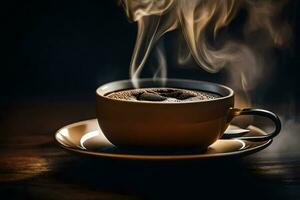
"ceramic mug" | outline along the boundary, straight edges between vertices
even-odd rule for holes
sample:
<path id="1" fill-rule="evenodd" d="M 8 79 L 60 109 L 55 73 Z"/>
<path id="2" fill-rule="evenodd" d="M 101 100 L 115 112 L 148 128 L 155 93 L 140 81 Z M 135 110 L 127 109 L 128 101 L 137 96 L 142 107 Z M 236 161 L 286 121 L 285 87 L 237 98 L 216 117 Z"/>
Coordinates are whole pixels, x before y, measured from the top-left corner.
<path id="1" fill-rule="evenodd" d="M 251 137 L 238 137 L 241 139 L 256 141 L 264 141 L 272 138 L 279 134 L 281 128 L 281 124 L 277 115 L 269 111 L 261 109 L 249 108 L 239 109 L 234 107 L 234 91 L 229 87 L 222 85 L 208 82 L 178 79 L 166 79 L 164 87 L 178 88 L 205 91 L 219 94 L 222 97 L 203 101 L 163 103 L 165 102 L 133 101 L 129 101 L 110 98 L 106 96 L 113 92 L 135 88 L 130 80 L 111 82 L 99 87 L 96 92 L 97 119 L 100 127 L 104 134 L 110 142 L 119 147 L 152 147 L 175 148 L 206 148 L 223 136 L 224 132 L 234 117 L 242 115 L 258 115 L 269 118 L 273 121 L 275 126 L 274 131 L 266 135 L 255 136 Z M 140 79 L 139 84 L 140 88 L 161 87 L 161 81 L 154 81 L 151 79 Z M 227 137 L 236 137 L 228 135 Z"/>

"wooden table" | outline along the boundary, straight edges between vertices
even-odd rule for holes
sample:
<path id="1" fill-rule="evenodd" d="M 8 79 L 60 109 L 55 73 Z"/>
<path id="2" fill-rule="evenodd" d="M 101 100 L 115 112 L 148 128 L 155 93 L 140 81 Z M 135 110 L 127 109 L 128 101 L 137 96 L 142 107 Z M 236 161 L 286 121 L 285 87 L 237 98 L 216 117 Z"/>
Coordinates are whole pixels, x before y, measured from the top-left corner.
<path id="1" fill-rule="evenodd" d="M 71 102 L 65 100 L 58 101 L 31 102 L 5 105 L 1 107 L 0 122 L 1 133 L 0 142 L 0 199 L 7 199 L 196 199 L 205 199 L 204 197 L 216 198 L 247 199 L 300 199 L 300 156 L 298 145 L 299 139 L 291 137 L 300 133 L 300 126 L 293 122 L 285 122 L 284 133 L 274 141 L 270 147 L 254 155 L 241 159 L 228 159 L 204 161 L 181 161 L 174 162 L 132 161 L 84 157 L 64 151 L 54 143 L 53 135 L 57 129 L 70 123 L 85 119 L 94 118 L 95 114 L 93 102 Z"/>

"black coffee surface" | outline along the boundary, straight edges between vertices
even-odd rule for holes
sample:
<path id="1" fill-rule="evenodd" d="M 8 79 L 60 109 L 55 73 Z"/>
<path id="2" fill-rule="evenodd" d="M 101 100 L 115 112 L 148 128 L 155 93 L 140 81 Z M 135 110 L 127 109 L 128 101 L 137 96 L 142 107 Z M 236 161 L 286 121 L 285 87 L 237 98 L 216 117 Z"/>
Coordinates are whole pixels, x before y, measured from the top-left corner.
<path id="1" fill-rule="evenodd" d="M 107 97 L 114 99 L 132 101 L 142 101 L 165 102 L 181 102 L 202 101 L 214 99 L 222 97 L 221 96 L 217 94 L 208 92 L 192 90 L 185 89 L 169 88 L 142 88 L 138 89 L 133 89 L 114 92 L 107 95 Z"/>

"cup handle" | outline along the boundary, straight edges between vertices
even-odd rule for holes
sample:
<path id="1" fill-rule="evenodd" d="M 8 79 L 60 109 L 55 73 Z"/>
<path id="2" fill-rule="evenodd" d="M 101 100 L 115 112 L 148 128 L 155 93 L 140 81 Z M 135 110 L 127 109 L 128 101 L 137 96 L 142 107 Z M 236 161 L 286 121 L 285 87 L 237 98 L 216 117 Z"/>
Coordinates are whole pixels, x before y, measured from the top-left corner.
<path id="1" fill-rule="evenodd" d="M 241 115 L 255 115 L 264 117 L 269 118 L 273 122 L 275 127 L 273 131 L 265 135 L 253 136 L 242 136 L 240 137 L 228 134 L 224 134 L 226 139 L 234 138 L 239 139 L 247 140 L 252 141 L 265 141 L 273 138 L 279 134 L 281 129 L 281 122 L 278 116 L 274 113 L 270 111 L 262 109 L 251 108 L 247 108 L 243 109 L 232 108 L 231 111 L 233 111 L 233 115 L 231 115 L 231 117 L 230 121 L 233 119 L 231 118 L 237 117 Z"/>

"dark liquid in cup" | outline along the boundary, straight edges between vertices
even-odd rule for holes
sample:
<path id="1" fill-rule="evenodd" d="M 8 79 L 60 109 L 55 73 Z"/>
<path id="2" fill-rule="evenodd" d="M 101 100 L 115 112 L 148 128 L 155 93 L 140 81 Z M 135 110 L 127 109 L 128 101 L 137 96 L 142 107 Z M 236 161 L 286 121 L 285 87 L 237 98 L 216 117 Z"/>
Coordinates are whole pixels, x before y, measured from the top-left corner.
<path id="1" fill-rule="evenodd" d="M 114 99 L 120 100 L 133 101 L 144 101 L 167 102 L 165 103 L 172 102 L 184 102 L 203 101 L 215 99 L 220 98 L 221 96 L 217 94 L 204 91 L 200 91 L 184 89 L 170 88 L 141 88 L 139 89 L 132 89 L 120 91 L 118 91 L 108 94 L 107 97 Z"/>

